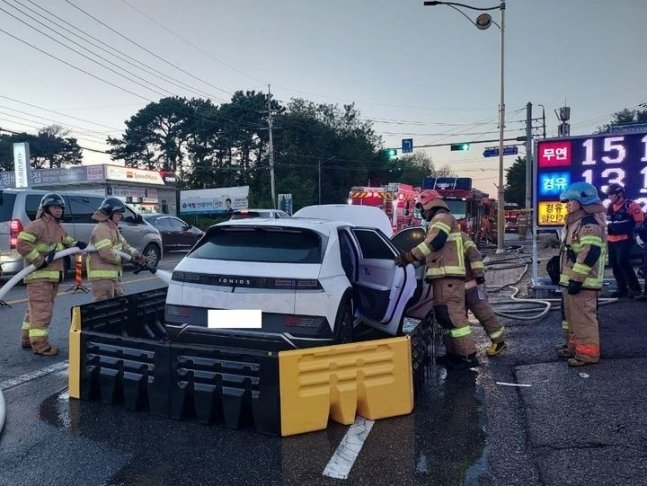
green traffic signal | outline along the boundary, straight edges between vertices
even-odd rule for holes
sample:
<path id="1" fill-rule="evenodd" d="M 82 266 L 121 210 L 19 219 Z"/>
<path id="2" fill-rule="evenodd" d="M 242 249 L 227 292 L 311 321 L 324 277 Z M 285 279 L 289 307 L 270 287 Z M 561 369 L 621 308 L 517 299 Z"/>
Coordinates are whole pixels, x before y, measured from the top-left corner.
<path id="1" fill-rule="evenodd" d="M 383 155 L 387 160 L 391 160 L 397 158 L 397 149 L 384 149 L 382 152 Z"/>
<path id="2" fill-rule="evenodd" d="M 456 144 L 451 144 L 451 151 L 462 151 L 469 150 L 470 148 L 470 144 L 468 143 L 460 143 Z"/>

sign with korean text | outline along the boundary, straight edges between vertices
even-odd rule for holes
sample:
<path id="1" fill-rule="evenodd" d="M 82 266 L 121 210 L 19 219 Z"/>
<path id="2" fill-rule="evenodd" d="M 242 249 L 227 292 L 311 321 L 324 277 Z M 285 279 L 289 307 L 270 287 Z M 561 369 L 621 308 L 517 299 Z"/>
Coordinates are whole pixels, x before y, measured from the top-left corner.
<path id="1" fill-rule="evenodd" d="M 105 167 L 107 180 L 116 181 L 132 182 L 159 185 L 165 185 L 165 183 L 160 172 L 133 168 L 120 166 L 106 165 Z"/>
<path id="2" fill-rule="evenodd" d="M 542 226 L 557 226 L 563 224 L 562 209 L 565 205 L 558 206 L 560 194 L 572 183 L 580 181 L 589 182 L 597 188 L 603 198 L 609 184 L 618 183 L 624 186 L 626 195 L 641 205 L 643 209 L 647 208 L 647 130 L 637 133 L 611 133 L 543 140 L 537 141 L 536 152 L 535 190 L 537 209 L 537 225 Z"/>
<path id="3" fill-rule="evenodd" d="M 31 173 L 29 143 L 25 142 L 23 143 L 14 143 L 13 146 L 14 166 L 15 178 L 15 188 L 26 188 L 30 187 L 31 179 L 30 181 Z"/>
<path id="4" fill-rule="evenodd" d="M 239 186 L 237 187 L 232 187 L 212 189 L 188 190 L 180 191 L 180 213 L 185 214 L 218 214 L 216 213 L 230 214 L 235 210 L 248 208 L 249 186 Z"/>

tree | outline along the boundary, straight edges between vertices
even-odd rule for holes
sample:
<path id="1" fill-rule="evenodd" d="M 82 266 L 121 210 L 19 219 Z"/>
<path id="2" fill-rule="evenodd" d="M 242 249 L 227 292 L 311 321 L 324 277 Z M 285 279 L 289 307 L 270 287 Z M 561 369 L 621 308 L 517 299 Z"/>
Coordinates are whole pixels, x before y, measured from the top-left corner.
<path id="1" fill-rule="evenodd" d="M 504 190 L 504 198 L 506 203 L 515 203 L 519 205 L 519 207 L 525 207 L 526 185 L 526 161 L 525 157 L 517 157 L 514 162 L 509 168 L 505 169 L 506 173 L 506 182 Z"/>
<path id="2" fill-rule="evenodd" d="M 25 133 L 15 133 L 8 135 L 0 135 L 0 170 L 9 171 L 14 169 L 13 154 L 13 144 L 25 142 L 29 143 L 31 167 L 37 169 L 62 167 L 66 165 L 78 165 L 82 163 L 82 152 L 75 138 L 66 136 L 69 132 L 56 124 L 41 128 L 36 135 Z"/>
<path id="3" fill-rule="evenodd" d="M 398 177 L 398 182 L 409 184 L 417 187 L 421 185 L 424 178 L 428 176 L 437 177 L 456 177 L 456 175 L 449 165 L 441 166 L 437 168 L 432 159 L 425 152 L 418 152 L 404 156 L 396 160 L 400 168 L 400 173 Z"/>
<path id="4" fill-rule="evenodd" d="M 637 109 L 631 110 L 626 108 L 615 113 L 614 114 L 609 124 L 599 127 L 596 133 L 608 133 L 612 125 L 616 125 L 632 123 L 643 123 L 647 122 L 647 109 Z"/>

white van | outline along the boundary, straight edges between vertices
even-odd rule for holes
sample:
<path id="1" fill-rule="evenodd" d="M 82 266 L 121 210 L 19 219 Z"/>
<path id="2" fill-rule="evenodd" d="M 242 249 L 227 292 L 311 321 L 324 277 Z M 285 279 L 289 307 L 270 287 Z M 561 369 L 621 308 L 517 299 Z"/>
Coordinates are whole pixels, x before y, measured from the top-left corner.
<path id="1" fill-rule="evenodd" d="M 105 197 L 91 193 L 37 190 L 33 189 L 0 189 L 0 266 L 2 275 L 14 275 L 24 268 L 23 258 L 16 251 L 17 236 L 35 217 L 43 195 L 54 192 L 62 196 L 66 204 L 62 220 L 62 225 L 74 239 L 89 242 L 90 234 L 97 222 L 90 218 L 98 208 Z M 159 231 L 144 220 L 136 210 L 126 205 L 126 211 L 118 228 L 128 243 L 143 253 L 149 265 L 156 266 L 162 256 L 162 241 Z M 71 267 L 71 261 L 66 258 L 65 265 L 66 271 Z"/>

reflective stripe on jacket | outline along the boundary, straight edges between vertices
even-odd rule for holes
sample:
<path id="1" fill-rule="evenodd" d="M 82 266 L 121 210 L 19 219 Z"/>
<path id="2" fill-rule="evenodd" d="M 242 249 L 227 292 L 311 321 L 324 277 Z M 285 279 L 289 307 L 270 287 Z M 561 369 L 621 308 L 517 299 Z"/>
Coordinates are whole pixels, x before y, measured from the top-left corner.
<path id="1" fill-rule="evenodd" d="M 606 237 L 604 215 L 600 213 L 586 214 L 582 211 L 582 215 L 566 225 L 566 234 L 564 242 L 564 251 L 562 251 L 561 260 L 560 285 L 567 287 L 570 280 L 581 282 L 586 289 L 597 290 L 601 289 L 604 273 L 604 268 L 606 257 Z"/>
<path id="2" fill-rule="evenodd" d="M 436 214 L 429 223 L 427 234 L 424 241 L 412 249 L 412 254 L 419 260 L 426 259 L 426 277 L 432 279 L 438 279 L 446 277 L 457 277 L 464 278 L 466 274 L 463 242 L 459 226 L 455 218 L 449 212 L 441 211 Z M 442 246 L 438 247 L 440 241 Z"/>
<path id="3" fill-rule="evenodd" d="M 73 246 L 77 242 L 67 232 L 56 219 L 48 213 L 41 213 L 40 217 L 30 223 L 18 235 L 16 247 L 19 254 L 24 257 L 26 264 L 34 264 L 37 268 L 44 263 L 46 255 L 53 250 L 57 252 Z M 40 280 L 58 282 L 64 267 L 64 259 L 59 259 L 40 269 L 35 270 L 24 278 L 25 282 Z"/>
<path id="4" fill-rule="evenodd" d="M 111 219 L 107 219 L 98 223 L 92 231 L 90 239 L 90 244 L 96 248 L 97 252 L 89 254 L 86 260 L 86 267 L 87 275 L 89 280 L 104 279 L 109 279 L 118 280 L 121 276 L 122 272 L 121 257 L 115 252 L 118 250 L 133 255 L 137 253 L 136 249 L 130 246 L 119 232 L 116 224 Z"/>
<path id="5" fill-rule="evenodd" d="M 485 273 L 482 256 L 477 246 L 466 233 L 461 232 L 465 255 L 466 282 L 476 278 L 485 278 Z"/>

